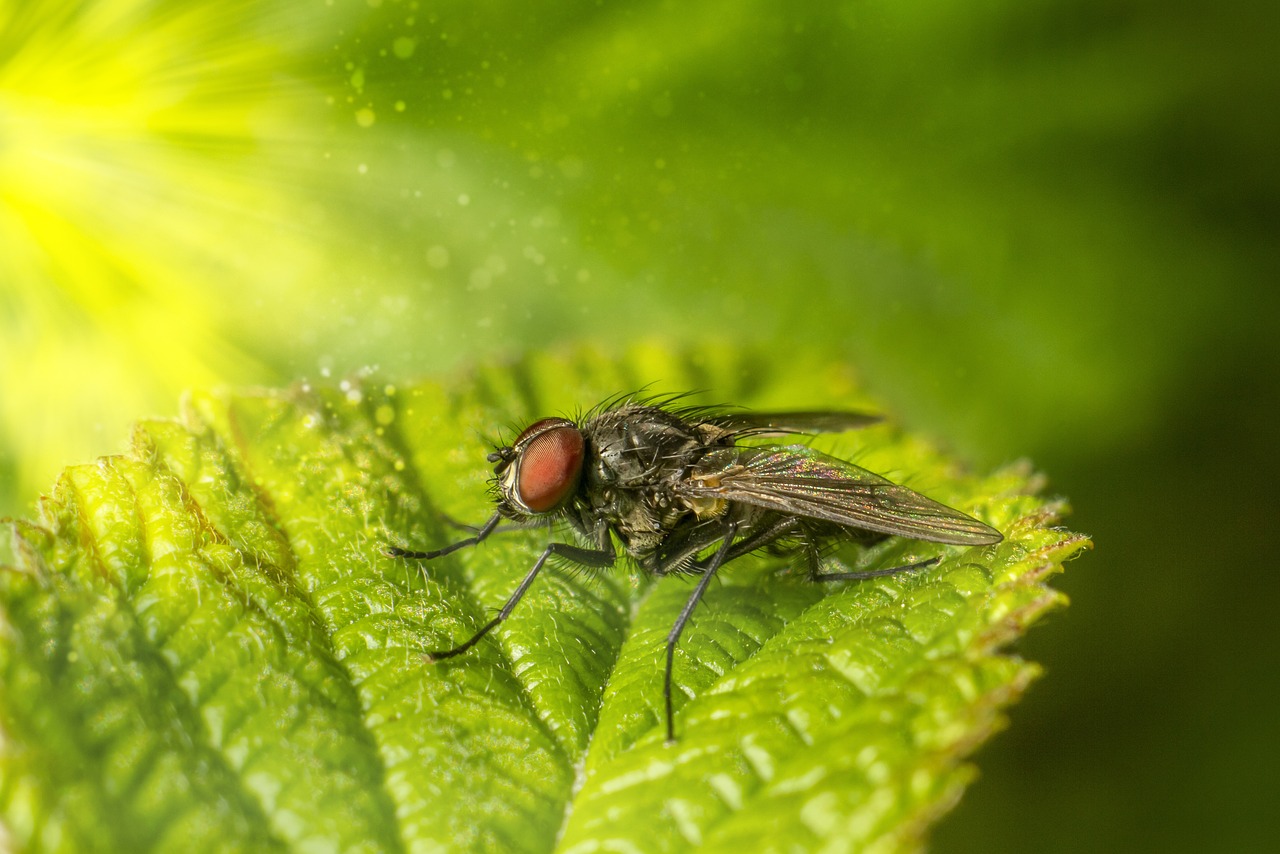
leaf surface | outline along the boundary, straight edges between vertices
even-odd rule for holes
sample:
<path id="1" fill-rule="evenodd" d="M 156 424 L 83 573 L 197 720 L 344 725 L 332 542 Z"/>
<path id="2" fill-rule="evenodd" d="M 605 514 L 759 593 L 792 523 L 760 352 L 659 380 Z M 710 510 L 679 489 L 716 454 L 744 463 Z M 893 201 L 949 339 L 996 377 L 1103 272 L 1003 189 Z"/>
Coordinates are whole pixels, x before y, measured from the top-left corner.
<path id="1" fill-rule="evenodd" d="M 973 773 L 964 758 L 1001 724 L 1001 712 L 1036 675 L 1036 667 L 999 650 L 1060 599 L 1043 581 L 1088 540 L 1051 527 L 1062 507 L 1035 496 L 1038 479 L 1020 464 L 981 478 L 965 476 L 927 444 L 884 424 L 814 443 L 997 525 L 1008 537 L 996 547 L 966 548 L 894 540 L 841 557 L 869 569 L 940 557 L 927 571 L 856 583 L 813 584 L 767 556 L 736 561 L 710 590 L 676 651 L 678 744 L 663 743 L 661 682 L 664 640 L 691 587 L 688 579 L 576 573 L 562 566 L 542 574 L 509 620 L 465 656 L 432 665 L 422 655 L 468 638 L 506 600 L 549 536 L 545 529 L 504 534 L 425 566 L 385 557 L 386 544 L 434 547 L 458 536 L 443 515 L 477 522 L 488 515 L 486 441 L 543 414 L 571 414 L 611 394 L 659 381 L 662 389 L 711 388 L 724 399 L 761 408 L 869 408 L 844 369 L 818 363 L 776 372 L 764 363 L 713 349 L 674 355 L 652 346 L 616 362 L 592 353 L 531 359 L 458 378 L 397 389 L 365 381 L 326 389 L 252 390 L 193 396 L 178 419 L 141 422 L 129 453 L 66 469 L 36 521 L 11 524 L 0 560 L 0 818 L 18 850 L 666 850 L 895 849 L 918 844 L 930 822 L 953 804 Z"/>

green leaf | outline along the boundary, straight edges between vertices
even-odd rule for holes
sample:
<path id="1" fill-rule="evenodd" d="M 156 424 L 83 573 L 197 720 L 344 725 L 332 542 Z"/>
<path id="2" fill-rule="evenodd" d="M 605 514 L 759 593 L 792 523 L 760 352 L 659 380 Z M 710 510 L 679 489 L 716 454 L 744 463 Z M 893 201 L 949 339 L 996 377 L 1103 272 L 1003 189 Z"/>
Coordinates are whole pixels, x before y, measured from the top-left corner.
<path id="1" fill-rule="evenodd" d="M 1016 699 L 1038 671 L 999 649 L 1062 598 L 1043 581 L 1088 540 L 1051 527 L 1062 505 L 1035 497 L 1039 480 L 1020 464 L 981 478 L 965 476 L 926 442 L 881 424 L 821 444 L 994 523 L 1008 536 L 998 547 L 959 549 L 894 539 L 846 558 L 870 569 L 938 555 L 942 562 L 926 571 L 853 584 L 811 584 L 768 557 L 738 560 L 710 590 L 680 643 L 675 668 L 678 744 L 664 744 L 661 685 L 663 640 L 691 589 L 688 579 L 546 571 L 508 621 L 465 656 L 435 665 L 421 655 L 467 638 L 505 600 L 547 538 L 544 530 L 511 533 L 425 566 L 384 556 L 386 543 L 433 546 L 455 537 L 441 514 L 480 521 L 488 511 L 486 439 L 537 415 L 573 411 L 620 390 L 707 388 L 719 398 L 754 406 L 869 407 L 844 367 L 799 358 L 780 372 L 763 359 L 712 348 L 676 356 L 652 346 L 616 363 L 593 353 L 530 359 L 445 382 L 397 388 L 354 379 L 334 388 L 228 392 L 191 397 L 179 419 L 142 422 L 128 454 L 66 469 L 35 521 L 10 524 L 0 561 L 0 815 L 11 845 L 20 850 L 687 850 L 909 848 L 956 799 L 973 772 L 963 759 L 1001 724 L 1001 708 Z"/>

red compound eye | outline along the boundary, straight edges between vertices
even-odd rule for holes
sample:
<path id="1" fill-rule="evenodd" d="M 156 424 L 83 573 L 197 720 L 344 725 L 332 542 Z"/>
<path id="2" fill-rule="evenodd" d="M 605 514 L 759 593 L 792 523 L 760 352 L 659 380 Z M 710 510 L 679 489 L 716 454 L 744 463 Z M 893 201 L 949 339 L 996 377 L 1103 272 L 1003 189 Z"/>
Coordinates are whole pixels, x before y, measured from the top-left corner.
<path id="1" fill-rule="evenodd" d="M 562 504 L 576 486 L 582 468 L 584 453 L 584 440 L 582 434 L 573 423 L 564 419 L 546 419 L 536 423 L 522 433 L 516 443 L 519 453 L 519 465 L 515 476 L 516 498 L 532 513 L 544 513 L 552 511 Z"/>

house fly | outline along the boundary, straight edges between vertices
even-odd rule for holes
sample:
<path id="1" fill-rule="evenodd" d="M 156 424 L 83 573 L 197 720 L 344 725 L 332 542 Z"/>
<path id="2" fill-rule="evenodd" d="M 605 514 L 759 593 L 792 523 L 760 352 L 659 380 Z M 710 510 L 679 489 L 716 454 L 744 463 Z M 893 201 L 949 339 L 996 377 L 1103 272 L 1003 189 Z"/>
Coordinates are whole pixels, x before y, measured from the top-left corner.
<path id="1" fill-rule="evenodd" d="M 644 400 L 624 397 L 608 401 L 576 421 L 559 417 L 538 419 L 487 458 L 494 466 L 495 513 L 470 536 L 431 552 L 388 547 L 391 556 L 430 560 L 485 541 L 505 519 L 525 528 L 544 521 L 565 520 L 581 537 L 584 545 L 549 542 L 498 614 L 462 644 L 426 656 L 434 661 L 463 654 L 510 615 L 552 554 L 585 568 L 611 568 L 618 557 L 614 539 L 642 570 L 655 575 L 686 574 L 700 578 L 667 637 L 664 690 L 667 742 L 675 739 L 671 684 L 673 655 L 681 634 L 716 572 L 729 561 L 761 550 L 798 559 L 813 581 L 852 581 L 923 568 L 938 559 L 868 572 L 828 571 L 830 550 L 843 540 L 866 544 L 893 536 L 954 545 L 981 546 L 1000 542 L 1003 534 L 986 524 L 854 464 L 801 445 L 738 444 L 752 437 L 841 432 L 879 420 L 861 413 L 826 411 L 759 413 L 678 405 L 679 396 Z"/>

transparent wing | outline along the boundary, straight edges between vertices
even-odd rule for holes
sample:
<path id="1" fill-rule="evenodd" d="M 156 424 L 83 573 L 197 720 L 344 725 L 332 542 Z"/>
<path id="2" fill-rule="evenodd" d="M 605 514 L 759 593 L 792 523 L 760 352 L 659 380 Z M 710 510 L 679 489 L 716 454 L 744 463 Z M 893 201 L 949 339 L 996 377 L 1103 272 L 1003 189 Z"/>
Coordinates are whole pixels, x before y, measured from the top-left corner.
<path id="1" fill-rule="evenodd" d="M 840 411 L 816 411 L 777 412 L 732 412 L 718 413 L 705 419 L 705 423 L 713 424 L 737 435 L 763 435 L 812 434 L 842 432 L 863 427 L 881 421 L 881 416 L 867 413 Z"/>
<path id="2" fill-rule="evenodd" d="M 933 542 L 963 545 L 984 545 L 1002 541 L 1000 532 L 976 519 L 853 464 L 800 446 L 729 447 L 706 454 L 676 489 L 680 495 L 690 498 L 719 498 L 857 528 Z"/>

